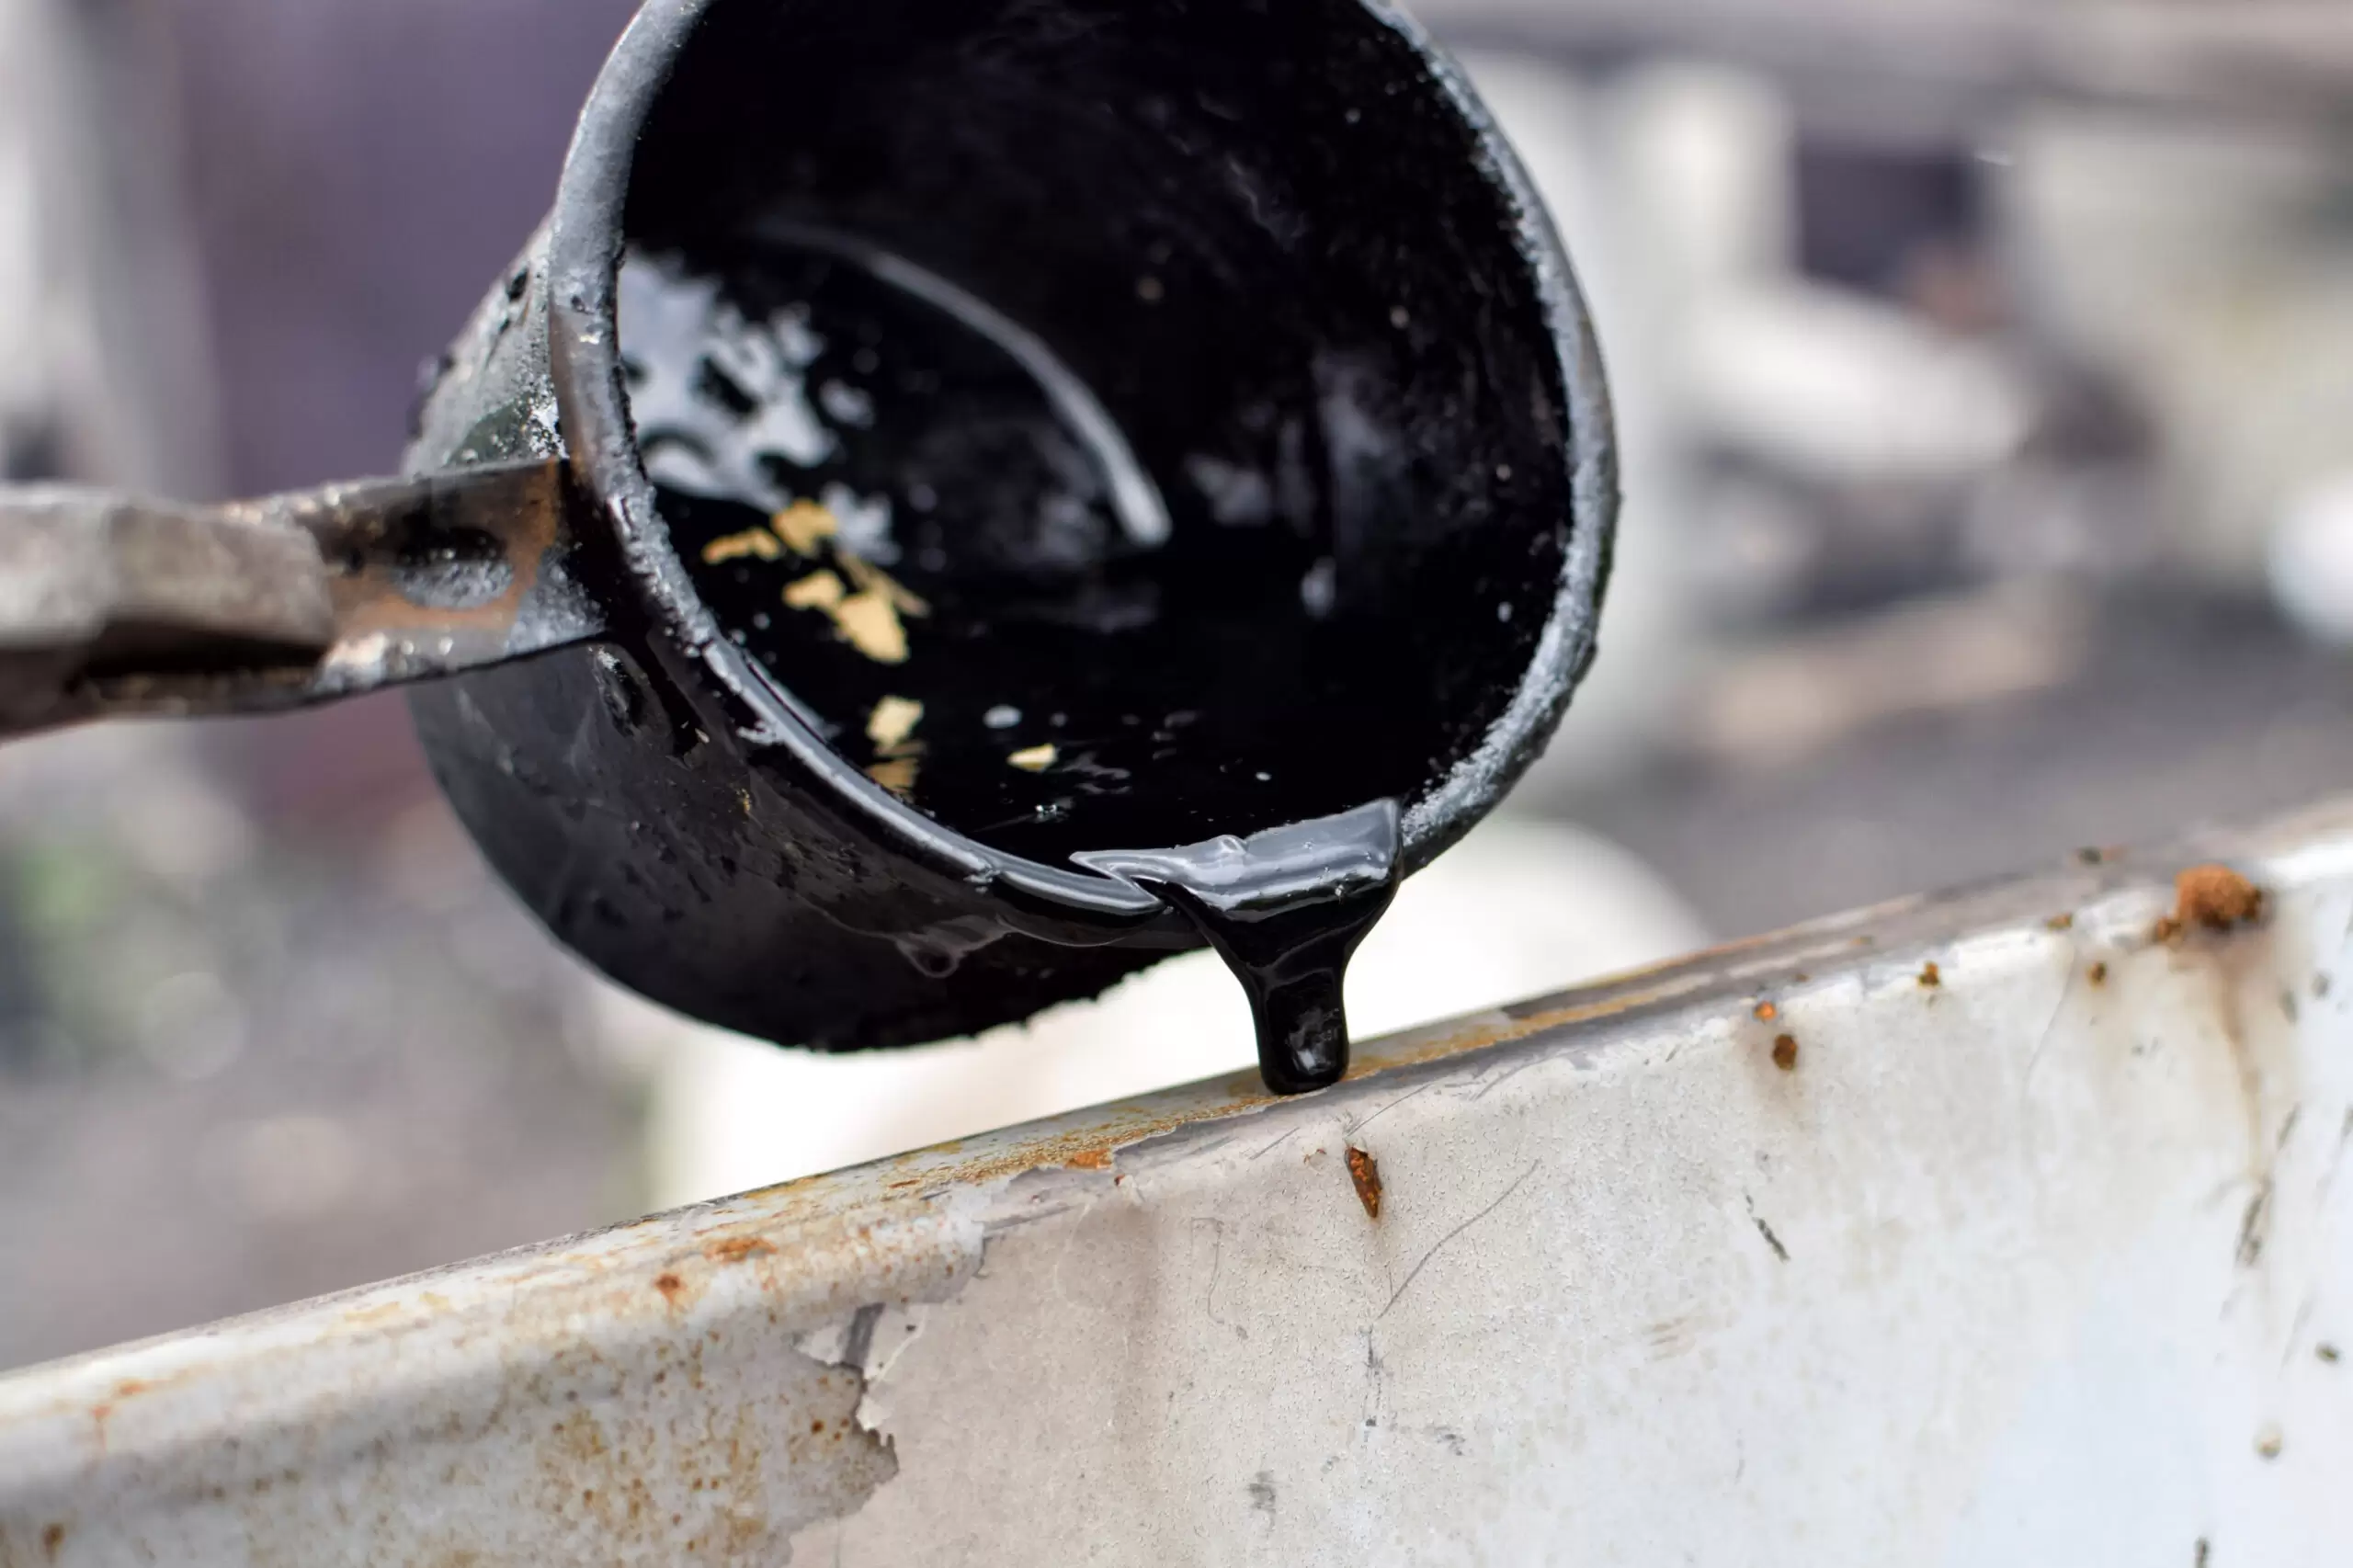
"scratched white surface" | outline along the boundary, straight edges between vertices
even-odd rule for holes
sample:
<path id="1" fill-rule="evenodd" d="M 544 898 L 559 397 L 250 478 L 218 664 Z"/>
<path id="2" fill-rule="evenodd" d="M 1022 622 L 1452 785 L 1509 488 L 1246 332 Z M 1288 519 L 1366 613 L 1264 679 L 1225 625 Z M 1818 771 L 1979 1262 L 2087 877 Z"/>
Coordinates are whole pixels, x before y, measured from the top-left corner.
<path id="1" fill-rule="evenodd" d="M 1858 1563 L 2336 1563 L 2353 1530 L 2353 1311 L 2345 1158 L 2353 1132 L 2353 810 L 2185 851 L 1878 912 L 1374 1048 L 1375 1072 L 1328 1096 L 1269 1107 L 1229 1079 L 0 1381 L 0 1563 L 767 1563 L 1268 1562 Z M 2222 856 L 2269 891 L 2260 927 L 2154 941 L 2179 864 Z M 1351 1143 L 1378 1159 L 1385 1201 L 1370 1218 L 1345 1167 Z"/>

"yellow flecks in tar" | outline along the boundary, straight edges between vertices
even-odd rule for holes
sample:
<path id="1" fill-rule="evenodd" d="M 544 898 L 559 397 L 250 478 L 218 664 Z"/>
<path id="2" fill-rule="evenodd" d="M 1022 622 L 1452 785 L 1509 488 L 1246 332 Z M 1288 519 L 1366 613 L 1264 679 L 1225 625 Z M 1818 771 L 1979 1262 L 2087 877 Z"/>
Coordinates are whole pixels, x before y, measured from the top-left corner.
<path id="1" fill-rule="evenodd" d="M 821 609 L 830 612 L 838 608 L 847 597 L 847 589 L 839 577 L 830 570 L 817 572 L 796 581 L 784 589 L 783 599 L 788 607 L 797 609 Z"/>
<path id="2" fill-rule="evenodd" d="M 700 556 L 705 563 L 715 565 L 749 557 L 766 561 L 778 560 L 782 553 L 782 548 L 774 533 L 756 528 L 714 540 L 704 547 Z"/>
<path id="3" fill-rule="evenodd" d="M 841 601 L 832 611 L 839 635 L 865 656 L 881 664 L 894 665 L 904 663 L 908 656 L 908 641 L 898 610 L 885 594 L 864 591 Z"/>
<path id="4" fill-rule="evenodd" d="M 880 593 L 887 597 L 897 610 L 904 614 L 920 619 L 930 615 L 930 605 L 879 567 L 858 556 L 836 551 L 840 565 L 861 593 Z"/>
<path id="5" fill-rule="evenodd" d="M 920 758 L 910 756 L 878 761 L 866 769 L 868 776 L 881 787 L 903 799 L 910 797 L 914 791 L 920 765 Z"/>
<path id="6" fill-rule="evenodd" d="M 840 531 L 840 522 L 832 511 L 819 504 L 806 500 L 795 502 L 773 517 L 771 526 L 775 535 L 796 552 L 804 556 L 814 555 L 822 540 L 837 537 Z"/>
<path id="7" fill-rule="evenodd" d="M 867 725 L 867 736 L 881 753 L 887 756 L 897 752 L 905 745 L 923 718 L 926 708 L 922 702 L 890 695 L 876 704 Z"/>

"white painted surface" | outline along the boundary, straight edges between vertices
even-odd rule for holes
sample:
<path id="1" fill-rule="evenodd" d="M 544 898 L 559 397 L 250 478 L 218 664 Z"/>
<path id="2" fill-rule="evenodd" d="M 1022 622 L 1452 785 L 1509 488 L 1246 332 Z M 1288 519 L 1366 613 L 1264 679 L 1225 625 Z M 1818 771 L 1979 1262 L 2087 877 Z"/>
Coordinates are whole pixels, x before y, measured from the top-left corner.
<path id="1" fill-rule="evenodd" d="M 1370 1047 L 1366 1074 L 1323 1096 L 1270 1104 L 1238 1078 L 1174 1091 L 179 1337 L 0 1379 L 0 1563 L 739 1563 L 815 1562 L 2014 1564 L 2334 1564 L 2353 1535 L 2353 1196 L 2341 1176 L 2353 1130 L 2353 809 L 2135 866 L 2105 866 L 1879 911 Z M 2258 926 L 2162 938 L 2177 865 L 2226 858 L 2268 890 Z M 1385 1202 L 1370 1217 L 1345 1166 L 1351 1143 L 1378 1159 Z"/>

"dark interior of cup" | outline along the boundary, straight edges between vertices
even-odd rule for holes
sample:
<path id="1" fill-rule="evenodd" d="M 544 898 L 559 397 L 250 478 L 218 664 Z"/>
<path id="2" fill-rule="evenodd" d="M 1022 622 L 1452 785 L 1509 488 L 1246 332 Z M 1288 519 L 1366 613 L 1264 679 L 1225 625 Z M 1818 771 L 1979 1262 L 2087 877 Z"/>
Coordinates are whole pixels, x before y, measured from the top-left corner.
<path id="1" fill-rule="evenodd" d="M 620 331 L 638 440 L 676 551 L 717 620 L 848 760 L 944 825 L 1004 852 L 1059 865 L 1074 851 L 1180 843 L 1425 795 L 1481 743 L 1518 691 L 1560 594 L 1572 513 L 1563 375 L 1524 238 L 1466 123 L 1412 42 L 1351 1 L 877 0 L 858 5 L 715 0 L 644 128 L 628 201 Z"/>

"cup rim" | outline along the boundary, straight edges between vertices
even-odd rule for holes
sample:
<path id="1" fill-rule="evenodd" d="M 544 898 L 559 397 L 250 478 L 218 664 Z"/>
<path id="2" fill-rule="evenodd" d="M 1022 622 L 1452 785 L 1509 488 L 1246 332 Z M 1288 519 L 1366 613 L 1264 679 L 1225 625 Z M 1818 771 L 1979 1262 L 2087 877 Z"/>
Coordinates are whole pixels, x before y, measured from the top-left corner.
<path id="1" fill-rule="evenodd" d="M 550 359 L 561 429 L 575 475 L 601 509 L 645 608 L 718 688 L 756 722 L 742 737 L 749 746 L 786 751 L 877 841 L 977 887 L 1014 893 L 1095 921 L 1131 924 L 1167 914 L 1160 900 L 1122 881 L 996 851 L 926 816 L 840 756 L 796 710 L 773 676 L 722 633 L 672 547 L 635 442 L 620 355 L 618 290 L 626 207 L 641 129 L 712 0 L 646 0 L 604 64 L 584 108 L 563 173 L 548 244 Z M 1405 870 L 1417 870 L 1462 836 L 1497 802 L 1543 749 L 1595 652 L 1619 499 L 1611 410 L 1597 342 L 1574 271 L 1535 186 L 1461 71 L 1410 17 L 1379 0 L 1356 0 L 1367 21 L 1395 33 L 1425 62 L 1430 85 L 1472 135 L 1472 169 L 1504 196 L 1515 223 L 1514 245 L 1541 306 L 1565 392 L 1570 528 L 1555 603 L 1510 700 L 1474 749 L 1434 789 L 1409 805 L 1403 826 Z"/>

